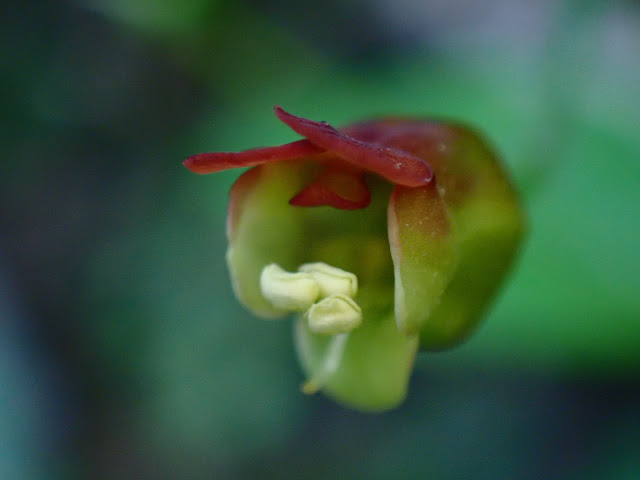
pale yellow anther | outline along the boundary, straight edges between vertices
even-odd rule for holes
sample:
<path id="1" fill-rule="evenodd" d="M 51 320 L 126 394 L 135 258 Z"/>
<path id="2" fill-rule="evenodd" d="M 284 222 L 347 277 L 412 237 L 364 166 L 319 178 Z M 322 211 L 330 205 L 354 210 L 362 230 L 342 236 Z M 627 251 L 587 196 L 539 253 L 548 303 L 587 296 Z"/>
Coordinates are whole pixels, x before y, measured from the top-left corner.
<path id="1" fill-rule="evenodd" d="M 340 294 L 327 297 L 312 305 L 307 314 L 309 329 L 314 332 L 320 334 L 332 335 L 349 332 L 360 325 L 362 321 L 362 313 L 361 309 L 353 299 L 345 295 Z"/>
<path id="2" fill-rule="evenodd" d="M 321 297 L 328 297 L 332 295 L 344 295 L 349 297 L 353 297 L 357 294 L 358 285 L 357 278 L 355 274 L 340 269 L 321 262 L 304 264 L 299 267 L 300 272 L 311 274 L 318 284 L 320 288 L 320 293 Z"/>
<path id="3" fill-rule="evenodd" d="M 305 311 L 317 300 L 320 294 L 320 288 L 317 282 L 311 274 L 301 272 L 291 273 L 284 270 L 276 264 L 269 264 L 262 270 L 260 278 L 260 288 L 263 296 L 267 300 L 275 307 L 283 310 L 296 311 Z"/>

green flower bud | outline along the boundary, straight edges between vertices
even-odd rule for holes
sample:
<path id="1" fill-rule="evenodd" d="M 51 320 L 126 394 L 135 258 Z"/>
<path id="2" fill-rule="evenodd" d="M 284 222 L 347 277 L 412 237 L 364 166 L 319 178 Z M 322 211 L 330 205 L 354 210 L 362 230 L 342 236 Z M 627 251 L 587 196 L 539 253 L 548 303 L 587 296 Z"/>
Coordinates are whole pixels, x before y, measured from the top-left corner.
<path id="1" fill-rule="evenodd" d="M 227 225 L 228 246 L 227 259 L 235 295 L 255 315 L 271 319 L 295 310 L 295 346 L 307 379 L 302 390 L 308 394 L 320 390 L 345 405 L 370 412 L 393 408 L 404 399 L 415 355 L 420 350 L 439 350 L 459 344 L 474 331 L 512 262 L 523 234 L 523 218 L 515 193 L 491 149 L 476 133 L 462 126 L 408 118 L 391 118 L 352 125 L 338 131 L 326 123 L 297 118 L 276 107 L 276 116 L 306 139 L 288 144 L 233 153 L 206 153 L 187 158 L 184 165 L 196 173 L 209 173 L 235 167 L 254 167 L 241 175 L 231 189 Z"/>

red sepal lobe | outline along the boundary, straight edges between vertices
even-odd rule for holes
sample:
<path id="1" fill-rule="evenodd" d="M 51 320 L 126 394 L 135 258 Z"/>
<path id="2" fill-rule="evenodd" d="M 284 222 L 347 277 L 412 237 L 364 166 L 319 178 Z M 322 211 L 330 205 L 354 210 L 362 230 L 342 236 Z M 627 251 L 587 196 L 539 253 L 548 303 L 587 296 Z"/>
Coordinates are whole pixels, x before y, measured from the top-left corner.
<path id="1" fill-rule="evenodd" d="M 364 142 L 337 130 L 325 122 L 316 122 L 289 114 L 277 105 L 273 111 L 279 119 L 297 133 L 307 138 L 311 143 L 335 154 L 344 160 L 362 169 L 377 174 L 393 183 L 409 187 L 416 187 L 428 184 L 433 178 L 433 171 L 427 162 L 404 151 L 372 142 Z"/>
<path id="2" fill-rule="evenodd" d="M 230 152 L 201 153 L 189 157 L 183 161 L 183 165 L 192 172 L 200 174 L 205 174 L 217 172 L 232 168 L 251 167 L 270 162 L 290 160 L 321 153 L 325 150 L 315 145 L 307 140 L 300 140 L 295 142 L 273 147 L 264 147 L 251 149 L 236 153 Z"/>
<path id="3" fill-rule="evenodd" d="M 366 208 L 370 202 L 370 193 L 364 180 L 362 171 L 357 173 L 328 167 L 315 179 L 289 201 L 290 205 L 307 207 L 322 206 L 330 206 L 343 210 L 352 210 Z"/>
<path id="4" fill-rule="evenodd" d="M 370 193 L 364 180 L 364 174 L 369 171 L 399 186 L 413 188 L 431 184 L 433 179 L 433 171 L 426 161 L 389 142 L 387 128 L 377 122 L 349 127 L 341 132 L 325 122 L 317 122 L 292 115 L 277 106 L 273 108 L 277 117 L 293 130 L 307 138 L 279 146 L 256 148 L 235 153 L 229 152 L 203 153 L 188 157 L 182 164 L 194 173 L 205 174 L 240 167 L 254 167 L 267 163 L 314 157 L 325 168 L 318 176 L 290 200 L 291 205 L 308 207 L 317 206 L 331 206 L 338 209 L 349 210 L 365 208 L 370 202 Z"/>

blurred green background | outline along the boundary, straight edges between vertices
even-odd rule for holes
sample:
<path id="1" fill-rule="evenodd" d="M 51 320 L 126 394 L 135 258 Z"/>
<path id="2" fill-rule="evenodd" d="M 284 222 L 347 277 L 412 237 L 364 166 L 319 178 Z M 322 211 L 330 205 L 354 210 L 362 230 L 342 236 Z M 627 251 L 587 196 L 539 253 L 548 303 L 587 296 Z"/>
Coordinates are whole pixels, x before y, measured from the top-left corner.
<path id="1" fill-rule="evenodd" d="M 351 0 L 315 2 L 252 0 L 32 0 L 5 4 L 0 15 L 1 134 L 4 158 L 0 172 L 0 478 L 193 479 L 217 478 L 640 479 L 640 3 L 636 1 L 507 0 L 489 1 Z M 199 151 L 230 150 L 282 143 L 297 138 L 270 111 L 274 103 L 301 115 L 339 125 L 381 113 L 408 113 L 464 120 L 482 130 L 500 151 L 522 193 L 531 231 L 517 268 L 482 327 L 465 345 L 446 353 L 420 356 L 406 403 L 390 414 L 366 415 L 344 409 L 319 395 L 308 397 L 298 393 L 302 375 L 294 356 L 289 322 L 265 323 L 246 314 L 232 297 L 224 263 L 226 195 L 238 171 L 202 177 L 188 173 L 179 162 Z"/>

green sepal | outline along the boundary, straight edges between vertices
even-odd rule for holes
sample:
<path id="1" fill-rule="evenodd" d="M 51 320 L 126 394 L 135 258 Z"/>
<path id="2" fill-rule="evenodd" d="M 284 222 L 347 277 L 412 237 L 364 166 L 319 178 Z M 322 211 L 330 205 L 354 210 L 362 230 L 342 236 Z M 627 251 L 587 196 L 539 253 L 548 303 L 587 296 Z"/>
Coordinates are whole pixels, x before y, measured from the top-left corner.
<path id="1" fill-rule="evenodd" d="M 226 258 L 235 295 L 244 306 L 256 315 L 265 318 L 275 318 L 286 315 L 286 311 L 279 310 L 265 300 L 260 290 L 259 280 L 262 269 L 267 265 L 274 263 L 289 271 L 295 271 L 305 256 L 304 226 L 304 209 L 293 207 L 288 203 L 289 199 L 312 178 L 314 166 L 304 162 L 289 162 L 255 167 L 244 173 L 231 188 L 227 222 L 227 234 L 229 243 Z"/>
<path id="2" fill-rule="evenodd" d="M 437 306 L 447 287 L 457 263 L 457 246 L 455 241 L 456 233 L 452 228 L 446 205 L 434 183 L 423 187 L 411 188 L 396 186 L 391 195 L 388 208 L 388 231 L 391 254 L 394 266 L 395 288 L 395 319 L 398 329 L 406 335 L 416 335 L 432 321 L 432 311 Z"/>
<path id="3" fill-rule="evenodd" d="M 439 188 L 439 192 L 446 205 L 454 237 L 457 258 L 447 286 L 438 302 L 434 306 L 429 318 L 420 328 L 420 350 L 438 350 L 448 348 L 466 339 L 474 330 L 502 283 L 524 234 L 524 216 L 511 183 L 492 150 L 475 132 L 463 127 L 449 126 L 446 155 L 432 160 Z"/>

